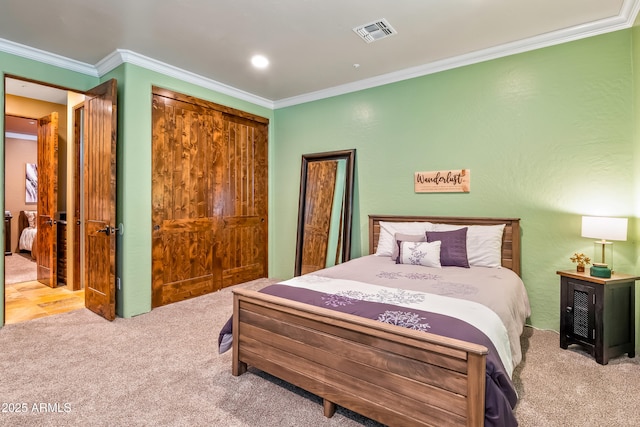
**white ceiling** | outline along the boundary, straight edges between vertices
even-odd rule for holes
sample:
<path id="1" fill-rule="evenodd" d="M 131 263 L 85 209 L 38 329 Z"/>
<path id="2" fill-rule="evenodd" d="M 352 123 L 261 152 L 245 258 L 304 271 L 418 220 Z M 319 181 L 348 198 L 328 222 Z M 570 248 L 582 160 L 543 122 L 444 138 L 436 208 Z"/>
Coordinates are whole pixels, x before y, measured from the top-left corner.
<path id="1" fill-rule="evenodd" d="M 11 78 L 5 78 L 5 87 L 6 93 L 23 97 L 42 100 L 58 104 L 67 104 L 67 91 L 52 87 L 40 85 L 35 83 Z"/>
<path id="2" fill-rule="evenodd" d="M 640 0 L 248 0 L 50 0 L 37 2 L 18 0 L 1 0 L 0 5 L 0 50 L 50 62 L 69 68 L 100 75 L 123 62 L 130 62 L 171 75 L 205 84 L 265 105 L 279 107 L 360 89 L 576 39 L 631 27 L 639 10 Z M 384 18 L 397 31 L 396 35 L 367 44 L 351 29 Z M 253 69 L 249 57 L 257 53 L 267 56 L 271 63 L 266 70 Z"/>

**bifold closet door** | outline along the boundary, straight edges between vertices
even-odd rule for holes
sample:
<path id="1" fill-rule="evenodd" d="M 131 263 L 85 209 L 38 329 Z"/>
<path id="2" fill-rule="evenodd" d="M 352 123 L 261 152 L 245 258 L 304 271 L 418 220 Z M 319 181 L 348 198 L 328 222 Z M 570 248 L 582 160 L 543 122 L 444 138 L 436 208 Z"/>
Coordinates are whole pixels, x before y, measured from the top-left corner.
<path id="1" fill-rule="evenodd" d="M 268 276 L 268 119 L 196 98 L 155 87 L 153 87 L 152 141 L 152 303 L 154 307 L 212 292 L 220 288 Z"/>
<path id="2" fill-rule="evenodd" d="M 156 307 L 212 292 L 222 286 L 220 259 L 216 254 L 219 250 L 222 221 L 222 184 L 226 155 L 222 137 L 222 113 L 193 104 L 153 94 L 152 124 L 153 128 L 152 159 L 152 306 Z"/>
<path id="3" fill-rule="evenodd" d="M 244 118 L 225 114 L 223 119 L 224 125 L 224 142 L 227 155 L 227 167 L 225 168 L 223 197 L 224 227 L 222 231 L 222 245 L 221 250 L 223 274 L 223 287 L 229 286 L 260 278 L 267 277 L 268 253 L 267 247 L 268 225 L 268 152 L 267 148 L 268 128 L 266 124 Z"/>

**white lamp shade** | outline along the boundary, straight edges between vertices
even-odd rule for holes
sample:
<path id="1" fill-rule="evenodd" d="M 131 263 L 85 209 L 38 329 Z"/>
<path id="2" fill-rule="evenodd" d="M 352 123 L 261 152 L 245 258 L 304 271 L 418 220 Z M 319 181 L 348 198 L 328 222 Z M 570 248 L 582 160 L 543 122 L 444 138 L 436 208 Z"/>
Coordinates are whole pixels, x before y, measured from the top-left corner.
<path id="1" fill-rule="evenodd" d="M 627 241 L 627 230 L 628 218 L 599 217 L 584 216 L 582 218 L 582 237 L 595 238 L 605 240 Z"/>

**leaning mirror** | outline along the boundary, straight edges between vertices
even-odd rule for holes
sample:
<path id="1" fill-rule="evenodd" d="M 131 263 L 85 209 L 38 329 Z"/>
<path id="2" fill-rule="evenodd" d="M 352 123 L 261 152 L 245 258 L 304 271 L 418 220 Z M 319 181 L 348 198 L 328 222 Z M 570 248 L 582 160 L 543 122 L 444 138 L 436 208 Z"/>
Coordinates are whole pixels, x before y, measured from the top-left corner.
<path id="1" fill-rule="evenodd" d="M 355 157 L 355 149 L 303 155 L 302 159 L 295 270 L 295 276 L 308 273 L 338 264 L 350 259 L 353 197 L 353 181 Z"/>

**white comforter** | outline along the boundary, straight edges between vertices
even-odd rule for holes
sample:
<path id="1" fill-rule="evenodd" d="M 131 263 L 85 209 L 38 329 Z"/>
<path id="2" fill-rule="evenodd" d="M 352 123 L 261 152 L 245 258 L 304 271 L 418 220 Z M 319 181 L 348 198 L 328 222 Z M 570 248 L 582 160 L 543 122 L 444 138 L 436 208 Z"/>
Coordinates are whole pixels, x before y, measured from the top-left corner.
<path id="1" fill-rule="evenodd" d="M 455 306 L 455 300 L 463 300 L 456 308 L 442 313 L 467 321 L 483 331 L 493 342 L 500 354 L 507 372 L 511 374 L 514 367 L 518 365 L 522 358 L 520 339 L 526 318 L 530 316 L 530 308 L 526 290 L 520 277 L 511 270 L 504 268 L 473 267 L 469 268 L 455 267 L 432 268 L 415 265 L 397 264 L 388 257 L 370 255 L 313 273 L 312 276 L 337 279 L 364 284 L 376 285 L 381 291 L 385 288 L 403 289 L 409 291 L 439 295 L 444 298 L 430 298 L 434 303 L 426 310 L 439 312 L 446 306 Z M 298 282 L 313 281 L 302 276 L 284 283 L 299 286 Z M 341 289 L 353 289 L 351 282 L 348 286 Z M 340 287 L 340 282 L 335 282 L 336 287 Z M 402 305 L 394 300 L 393 304 Z M 412 306 L 419 309 L 424 307 Z"/>
<path id="2" fill-rule="evenodd" d="M 19 250 L 31 251 L 33 246 L 34 241 L 37 233 L 37 228 L 27 227 L 29 228 L 24 228 L 19 239 Z"/>

